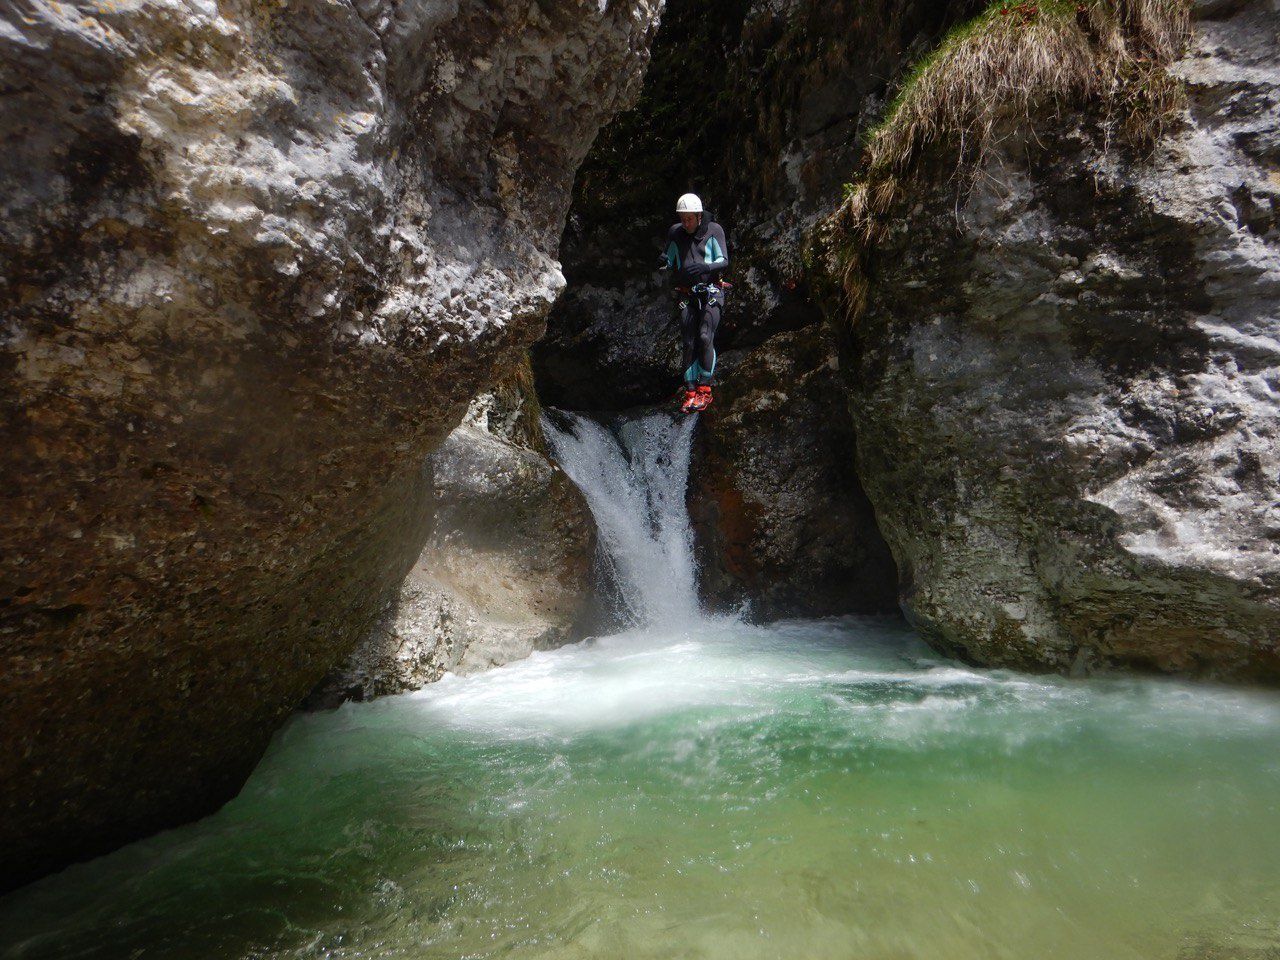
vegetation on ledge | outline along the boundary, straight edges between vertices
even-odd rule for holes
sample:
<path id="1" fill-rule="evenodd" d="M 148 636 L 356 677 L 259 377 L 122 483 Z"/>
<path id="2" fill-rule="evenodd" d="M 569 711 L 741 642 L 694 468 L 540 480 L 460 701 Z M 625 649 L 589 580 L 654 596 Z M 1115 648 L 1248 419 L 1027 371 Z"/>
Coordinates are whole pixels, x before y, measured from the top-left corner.
<path id="1" fill-rule="evenodd" d="M 1166 67 L 1184 49 L 1189 30 L 1189 0 L 995 0 L 979 15 L 954 30 L 907 75 L 883 120 L 868 133 L 861 178 L 847 186 L 844 201 L 818 232 L 815 254 L 833 267 L 846 296 L 846 315 L 854 320 L 866 301 L 861 254 L 874 243 L 907 185 L 942 170 L 953 169 L 959 187 L 964 190 L 1004 131 L 1035 132 L 1037 120 L 1087 106 L 1093 108 L 1106 143 L 1117 142 L 1137 151 L 1149 151 L 1183 106 L 1183 89 Z"/>

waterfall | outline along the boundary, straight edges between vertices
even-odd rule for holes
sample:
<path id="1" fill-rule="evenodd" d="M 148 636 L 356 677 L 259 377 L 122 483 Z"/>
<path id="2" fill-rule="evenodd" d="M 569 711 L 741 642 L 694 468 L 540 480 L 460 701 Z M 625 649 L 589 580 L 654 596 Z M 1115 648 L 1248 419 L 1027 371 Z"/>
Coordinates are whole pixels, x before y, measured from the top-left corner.
<path id="1" fill-rule="evenodd" d="M 598 527 L 602 555 L 633 624 L 645 626 L 686 624 L 700 618 L 689 521 L 685 502 L 695 418 L 660 413 L 618 419 L 606 426 L 588 417 L 555 410 L 543 419 L 544 431 L 557 462 L 583 493 Z"/>

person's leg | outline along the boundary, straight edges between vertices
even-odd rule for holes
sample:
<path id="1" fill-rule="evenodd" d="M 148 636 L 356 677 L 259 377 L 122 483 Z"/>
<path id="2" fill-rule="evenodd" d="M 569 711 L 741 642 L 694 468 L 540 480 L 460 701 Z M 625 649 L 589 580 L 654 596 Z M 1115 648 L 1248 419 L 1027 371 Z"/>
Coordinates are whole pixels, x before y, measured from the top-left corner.
<path id="1" fill-rule="evenodd" d="M 683 360 L 682 367 L 686 390 L 694 389 L 696 377 L 694 366 L 698 349 L 699 325 L 699 318 L 696 303 L 691 297 L 680 302 L 680 318 L 683 347 Z"/>
<path id="2" fill-rule="evenodd" d="M 714 339 L 721 318 L 722 304 L 718 297 L 713 301 L 708 303 L 702 313 L 698 329 L 698 362 L 701 368 L 699 381 L 707 386 L 711 384 L 716 364 L 716 353 L 714 345 Z"/>

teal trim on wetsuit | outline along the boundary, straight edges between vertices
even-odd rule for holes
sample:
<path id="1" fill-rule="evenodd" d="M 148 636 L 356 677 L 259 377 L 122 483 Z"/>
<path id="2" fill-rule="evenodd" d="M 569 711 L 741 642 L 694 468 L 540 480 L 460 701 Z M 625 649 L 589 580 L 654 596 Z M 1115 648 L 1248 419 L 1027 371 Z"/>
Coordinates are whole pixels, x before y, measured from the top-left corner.
<path id="1" fill-rule="evenodd" d="M 667 264 L 670 269 L 677 270 L 680 268 L 680 262 L 679 251 L 675 242 L 670 242 L 666 251 Z"/>
<path id="2" fill-rule="evenodd" d="M 704 248 L 704 262 L 711 265 L 727 264 L 727 259 L 724 254 L 716 237 L 713 235 L 708 238 Z"/>
<path id="3" fill-rule="evenodd" d="M 716 282 L 729 265 L 728 246 L 722 227 L 705 216 L 693 233 L 685 230 L 680 222 L 671 226 L 667 235 L 668 243 L 664 254 L 667 266 L 673 270 L 672 283 L 684 292 L 701 283 L 711 283 L 709 295 L 687 294 L 680 306 L 685 381 L 687 386 L 710 384 L 717 364 L 714 340 L 723 308 L 724 292 Z"/>
<path id="4" fill-rule="evenodd" d="M 717 359 L 717 355 L 713 347 L 711 348 L 712 360 L 712 368 L 709 370 L 704 369 L 699 361 L 697 360 L 685 370 L 684 377 L 685 382 L 694 384 L 701 383 L 710 383 L 713 377 Z"/>

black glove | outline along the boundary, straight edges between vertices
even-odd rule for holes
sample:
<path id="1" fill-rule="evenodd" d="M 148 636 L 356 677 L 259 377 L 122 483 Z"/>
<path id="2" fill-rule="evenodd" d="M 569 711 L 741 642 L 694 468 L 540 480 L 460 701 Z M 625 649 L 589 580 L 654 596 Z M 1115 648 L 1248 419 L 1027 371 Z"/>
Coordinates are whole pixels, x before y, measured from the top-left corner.
<path id="1" fill-rule="evenodd" d="M 710 276 L 716 268 L 705 263 L 691 263 L 684 268 L 684 272 L 692 279 L 702 281 Z"/>
<path id="2" fill-rule="evenodd" d="M 666 270 L 671 267 L 666 254 L 663 254 L 659 254 L 656 266 L 656 269 L 661 270 Z"/>

